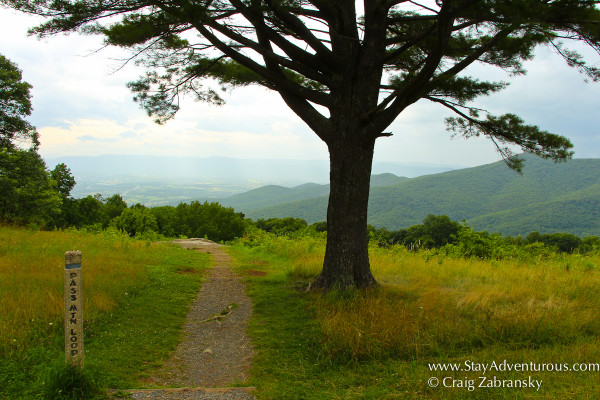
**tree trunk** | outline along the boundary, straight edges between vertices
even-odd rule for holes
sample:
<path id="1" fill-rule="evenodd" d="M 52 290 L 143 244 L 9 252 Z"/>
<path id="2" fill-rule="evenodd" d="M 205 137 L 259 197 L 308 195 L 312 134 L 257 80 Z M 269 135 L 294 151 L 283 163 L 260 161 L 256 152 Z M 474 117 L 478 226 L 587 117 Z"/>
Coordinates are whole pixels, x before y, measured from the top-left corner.
<path id="1" fill-rule="evenodd" d="M 367 223 L 367 213 L 370 183 L 370 177 L 373 158 L 374 140 L 367 143 L 352 143 L 340 141 L 336 144 L 329 144 L 330 160 L 330 191 L 327 215 L 327 243 L 323 269 L 311 288 L 324 289 L 366 288 L 378 285 L 371 273 L 368 250 Z"/>

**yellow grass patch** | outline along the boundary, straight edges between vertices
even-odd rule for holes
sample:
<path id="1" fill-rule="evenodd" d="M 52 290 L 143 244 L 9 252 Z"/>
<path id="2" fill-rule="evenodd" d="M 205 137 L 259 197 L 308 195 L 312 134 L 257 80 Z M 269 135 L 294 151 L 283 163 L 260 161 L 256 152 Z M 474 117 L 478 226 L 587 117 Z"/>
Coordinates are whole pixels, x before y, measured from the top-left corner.
<path id="1" fill-rule="evenodd" d="M 69 232 L 36 232 L 20 229 L 0 227 L 0 309 L 0 351 L 3 353 L 25 348 L 35 336 L 43 336 L 47 332 L 55 330 L 63 317 L 63 296 L 64 252 L 71 250 L 79 250 L 83 253 L 84 309 L 86 320 L 91 320 L 100 312 L 112 310 L 127 292 L 143 285 L 147 279 L 145 266 L 155 257 L 157 249 L 144 243 L 132 241 L 114 232 L 108 232 L 103 235 L 92 235 L 75 231 Z"/>
<path id="2" fill-rule="evenodd" d="M 542 259 L 514 259 L 502 261 L 454 258 L 429 252 L 411 252 L 401 247 L 386 249 L 374 247 L 370 249 L 371 267 L 374 275 L 382 287 L 378 290 L 351 296 L 340 294 L 336 296 L 315 294 L 314 307 L 330 350 L 334 354 L 346 354 L 354 358 L 394 355 L 413 359 L 421 357 L 458 354 L 463 349 L 470 349 L 503 343 L 524 348 L 534 348 L 547 344 L 569 344 L 582 338 L 600 335 L 600 322 L 596 316 L 600 303 L 597 289 L 600 285 L 600 275 L 595 268 L 598 263 L 597 256 L 559 255 Z M 287 240 L 279 238 L 274 250 L 293 260 L 293 276 L 297 278 L 314 278 L 322 267 L 324 247 L 313 244 L 309 252 L 301 240 Z"/>

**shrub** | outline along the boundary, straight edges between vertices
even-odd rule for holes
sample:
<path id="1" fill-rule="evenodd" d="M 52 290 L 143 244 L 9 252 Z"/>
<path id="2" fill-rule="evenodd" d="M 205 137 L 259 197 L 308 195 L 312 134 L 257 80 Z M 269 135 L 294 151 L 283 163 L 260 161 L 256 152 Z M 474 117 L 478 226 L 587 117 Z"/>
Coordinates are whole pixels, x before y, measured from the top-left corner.
<path id="1" fill-rule="evenodd" d="M 591 236 L 589 237 L 583 238 L 581 244 L 579 248 L 580 252 L 585 253 L 589 253 L 593 251 L 599 251 L 600 249 L 600 237 L 595 236 Z"/>
<path id="2" fill-rule="evenodd" d="M 50 370 L 46 378 L 45 391 L 45 398 L 49 400 L 61 400 L 65 399 L 74 400 L 85 400 L 99 398 L 102 394 L 102 389 L 97 377 L 87 369 L 83 369 L 72 365 L 66 364 L 62 361 L 56 363 Z"/>
<path id="3" fill-rule="evenodd" d="M 149 232 L 158 232 L 158 225 L 155 217 L 150 210 L 142 206 L 126 209 L 117 217 L 112 220 L 111 226 L 127 232 L 131 237 Z"/>
<path id="4" fill-rule="evenodd" d="M 182 203 L 175 207 L 174 218 L 170 225 L 174 234 L 178 236 L 183 235 L 190 237 L 206 237 L 215 241 L 229 241 L 242 236 L 245 230 L 244 215 L 241 213 L 236 213 L 234 209 L 221 206 L 217 201 L 212 203 L 195 201 L 188 204 Z"/>
<path id="5" fill-rule="evenodd" d="M 528 243 L 533 243 L 537 242 L 542 243 L 547 246 L 555 248 L 557 251 L 565 253 L 573 253 L 582 244 L 582 240 L 578 237 L 572 234 L 564 233 L 542 234 L 538 232 L 532 232 L 526 237 L 525 241 Z"/>
<path id="6" fill-rule="evenodd" d="M 291 234 L 305 229 L 308 225 L 306 221 L 299 218 L 288 217 L 284 218 L 278 218 L 260 219 L 256 221 L 256 226 L 260 229 L 274 234 L 280 236 L 290 235 Z"/>

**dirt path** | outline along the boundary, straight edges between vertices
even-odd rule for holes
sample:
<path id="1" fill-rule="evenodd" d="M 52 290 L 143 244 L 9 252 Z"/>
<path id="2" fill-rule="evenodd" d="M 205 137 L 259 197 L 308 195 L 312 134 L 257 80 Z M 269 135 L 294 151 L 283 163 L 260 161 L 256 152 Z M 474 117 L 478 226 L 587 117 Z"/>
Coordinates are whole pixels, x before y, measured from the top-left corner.
<path id="1" fill-rule="evenodd" d="M 162 389 L 129 390 L 132 399 L 213 400 L 245 400 L 254 399 L 253 388 L 231 388 L 232 385 L 243 383 L 247 378 L 253 352 L 252 344 L 246 334 L 246 328 L 252 312 L 251 300 L 246 294 L 244 282 L 233 272 L 231 259 L 226 251 L 226 247 L 204 239 L 174 240 L 184 248 L 212 254 L 212 266 L 206 273 L 206 278 L 198 295 L 189 312 L 185 326 L 185 335 L 172 357 L 156 375 L 148 379 L 147 383 Z"/>

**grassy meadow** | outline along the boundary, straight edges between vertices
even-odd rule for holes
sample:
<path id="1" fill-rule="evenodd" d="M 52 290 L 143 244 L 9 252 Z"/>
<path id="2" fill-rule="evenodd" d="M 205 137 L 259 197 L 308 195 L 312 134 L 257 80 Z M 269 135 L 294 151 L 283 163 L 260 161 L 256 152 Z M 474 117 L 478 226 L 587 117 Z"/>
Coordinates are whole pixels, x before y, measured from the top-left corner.
<path id="1" fill-rule="evenodd" d="M 500 261 L 451 256 L 439 251 L 410 252 L 403 247 L 370 248 L 373 272 L 381 287 L 365 292 L 312 292 L 305 290 L 321 269 L 325 245 L 324 237 L 286 238 L 256 230 L 231 244 L 229 251 L 247 282 L 254 309 L 248 332 L 256 350 L 249 381 L 239 384 L 257 387 L 257 400 L 317 399 L 600 399 L 600 295 L 600 256 L 596 253 L 583 255 L 524 250 Z M 93 235 L 79 231 L 43 232 L 1 227 L 0 236 L 0 399 L 65 398 L 55 386 L 64 364 L 62 318 L 64 251 L 76 249 L 82 251 L 84 272 L 85 356 L 87 379 L 104 388 L 139 388 L 176 346 L 189 305 L 201 286 L 203 269 L 208 266 L 209 256 L 170 245 L 134 240 L 112 230 Z M 103 393 L 92 391 L 87 398 L 103 398 Z"/>
<path id="2" fill-rule="evenodd" d="M 158 365 L 175 348 L 190 303 L 194 299 L 201 284 L 202 270 L 208 266 L 209 259 L 207 255 L 186 251 L 176 246 L 132 240 L 128 236 L 109 230 L 97 235 L 77 231 L 59 232 L 46 232 L 0 227 L 0 395 L 4 399 L 53 398 L 50 392 L 52 377 L 58 375 L 64 363 L 63 280 L 65 250 L 81 250 L 83 258 L 83 279 L 85 347 L 85 369 L 100 386 L 113 388 L 139 386 L 138 380 Z"/>
<path id="3" fill-rule="evenodd" d="M 364 293 L 347 292 L 321 293 L 306 292 L 307 285 L 320 271 L 324 250 L 324 240 L 312 238 L 294 240 L 256 233 L 257 237 L 242 239 L 232 250 L 249 279 L 251 295 L 255 303 L 255 317 L 250 332 L 260 352 L 253 368 L 253 384 L 258 386 L 261 399 L 593 399 L 600 398 L 600 321 L 597 311 L 600 307 L 600 259 L 599 255 L 517 254 L 514 258 L 502 261 L 455 258 L 429 251 L 411 252 L 402 247 L 371 248 L 372 270 L 381 287 Z M 478 387 L 494 383 L 494 377 L 499 381 L 541 382 L 539 387 Z M 433 364 L 458 364 L 460 371 L 435 371 Z"/>

